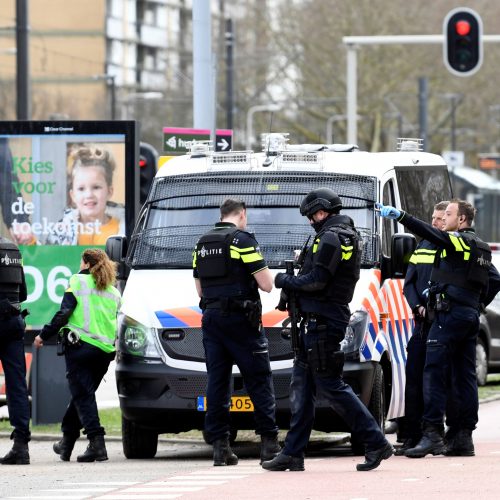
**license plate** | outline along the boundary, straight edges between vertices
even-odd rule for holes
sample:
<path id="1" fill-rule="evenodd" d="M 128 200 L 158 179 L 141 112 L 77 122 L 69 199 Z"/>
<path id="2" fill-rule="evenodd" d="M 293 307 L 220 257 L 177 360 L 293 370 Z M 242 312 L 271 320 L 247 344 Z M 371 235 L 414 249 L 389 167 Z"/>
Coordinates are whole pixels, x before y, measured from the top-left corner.
<path id="1" fill-rule="evenodd" d="M 246 396 L 231 396 L 231 402 L 230 411 L 235 412 L 250 412 L 254 411 L 254 407 L 250 397 Z M 197 399 L 197 411 L 206 411 L 207 405 L 206 397 L 200 395 Z"/>

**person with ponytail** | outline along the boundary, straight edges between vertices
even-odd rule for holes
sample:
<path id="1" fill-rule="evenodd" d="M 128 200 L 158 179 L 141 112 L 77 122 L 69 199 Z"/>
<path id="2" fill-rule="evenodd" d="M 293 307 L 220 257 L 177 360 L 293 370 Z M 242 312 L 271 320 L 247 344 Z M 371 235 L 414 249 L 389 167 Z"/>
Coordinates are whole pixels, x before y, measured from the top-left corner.
<path id="1" fill-rule="evenodd" d="M 120 292 L 115 288 L 116 272 L 115 265 L 102 250 L 95 248 L 88 248 L 83 252 L 79 272 L 71 277 L 59 310 L 34 340 L 35 348 L 43 347 L 43 341 L 56 334 L 60 335 L 66 362 L 66 374 L 71 395 L 71 399 L 61 424 L 63 436 L 61 440 L 53 445 L 54 452 L 64 461 L 69 461 L 82 427 L 90 443 L 85 452 L 77 457 L 78 462 L 104 461 L 108 459 L 104 439 L 105 431 L 100 423 L 96 401 L 95 393 L 115 355 L 116 321 L 121 302 Z"/>

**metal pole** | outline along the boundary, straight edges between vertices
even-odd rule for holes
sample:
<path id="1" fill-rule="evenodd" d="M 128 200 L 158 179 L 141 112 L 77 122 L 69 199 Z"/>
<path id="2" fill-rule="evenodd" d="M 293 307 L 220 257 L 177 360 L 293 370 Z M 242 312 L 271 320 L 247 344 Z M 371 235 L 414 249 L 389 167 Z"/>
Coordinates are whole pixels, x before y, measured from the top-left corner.
<path id="1" fill-rule="evenodd" d="M 456 151 L 456 95 L 452 95 L 451 100 L 451 149 L 452 151 Z"/>
<path id="2" fill-rule="evenodd" d="M 116 86 L 115 75 L 110 75 L 109 78 L 109 82 L 111 98 L 111 120 L 116 120 Z"/>
<path id="3" fill-rule="evenodd" d="M 419 91 L 418 95 L 419 111 L 419 135 L 423 142 L 423 150 L 426 151 L 427 149 L 427 114 L 428 92 L 428 81 L 427 77 L 420 77 L 418 81 Z"/>
<path id="4" fill-rule="evenodd" d="M 205 0 L 193 0 L 192 14 L 193 30 L 193 107 L 194 127 L 201 129 L 212 129 L 214 121 L 213 117 L 214 101 L 214 97 L 212 73 L 212 53 L 211 49 L 210 2 Z"/>
<path id="5" fill-rule="evenodd" d="M 16 80 L 16 91 L 17 97 L 16 108 L 18 120 L 29 120 L 31 117 L 31 97 L 30 86 L 29 63 L 29 47 L 28 0 L 16 0 L 16 44 L 17 50 L 16 63 L 17 67 Z"/>
<path id="6" fill-rule="evenodd" d="M 233 90 L 234 80 L 233 53 L 234 42 L 233 29 L 233 24 L 232 19 L 226 19 L 226 29 L 225 33 L 226 49 L 226 87 L 227 91 L 226 100 L 226 117 L 227 129 L 232 130 L 233 128 L 234 104 L 234 94 Z"/>
<path id="7" fill-rule="evenodd" d="M 357 47 L 351 44 L 347 46 L 347 125 L 347 143 L 352 144 L 357 144 L 357 119 L 356 121 L 357 113 Z"/>

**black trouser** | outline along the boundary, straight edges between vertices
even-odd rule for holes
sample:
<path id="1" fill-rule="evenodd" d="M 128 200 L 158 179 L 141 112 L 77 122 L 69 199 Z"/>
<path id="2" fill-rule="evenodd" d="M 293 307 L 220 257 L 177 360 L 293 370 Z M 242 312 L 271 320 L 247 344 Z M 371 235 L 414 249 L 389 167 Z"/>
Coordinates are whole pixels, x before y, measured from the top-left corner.
<path id="1" fill-rule="evenodd" d="M 453 305 L 449 311 L 437 313 L 429 333 L 427 343 L 426 362 L 424 370 L 424 409 L 423 420 L 429 424 L 442 425 L 448 397 L 446 387 L 452 373 L 453 384 L 457 386 L 454 392 L 457 398 L 460 426 L 465 429 L 474 430 L 478 420 L 478 395 L 476 371 L 476 345 L 479 323 L 479 314 L 477 309 L 462 305 Z"/>
<path id="2" fill-rule="evenodd" d="M 307 325 L 301 324 L 301 352 L 294 364 L 291 385 L 290 401 L 292 416 L 283 451 L 287 455 L 299 457 L 303 456 L 309 440 L 314 421 L 316 396 L 320 397 L 328 402 L 334 410 L 345 422 L 349 427 L 352 433 L 365 445 L 366 451 L 376 450 L 384 446 L 387 442 L 378 424 L 370 412 L 353 391 L 351 387 L 343 381 L 341 373 L 334 373 L 335 369 L 321 373 L 314 369 L 314 363 L 310 362 L 307 352 L 314 349 L 316 344 L 326 337 L 326 343 L 330 341 L 338 346 L 345 333 L 344 329 L 340 329 L 332 322 L 326 320 L 324 326 L 319 324 L 315 321 L 309 321 Z M 326 329 L 318 331 L 322 326 Z"/>
<path id="3" fill-rule="evenodd" d="M 423 377 L 426 355 L 426 345 L 428 332 L 430 327 L 429 323 L 416 319 L 414 331 L 407 345 L 406 379 L 405 390 L 405 415 L 404 419 L 405 437 L 411 438 L 412 440 L 419 441 L 422 434 L 422 417 L 424 410 L 423 383 Z"/>
<path id="4" fill-rule="evenodd" d="M 66 368 L 66 376 L 68 380 L 71 395 L 71 399 L 62 421 L 61 429 L 63 433 L 76 438 L 80 435 L 81 428 L 89 438 L 105 434 L 104 428 L 100 425 L 95 393 L 108 369 L 110 362 L 114 359 L 115 353 L 108 353 L 86 342 L 76 346 L 66 346 L 65 354 Z"/>
<path id="5" fill-rule="evenodd" d="M 28 443 L 30 439 L 29 419 L 30 421 L 30 408 L 26 378 L 26 368 L 24 344 L 23 338 L 24 334 L 24 321 L 22 317 L 18 315 L 0 321 L 0 359 L 4 370 L 8 409 L 9 411 L 9 420 L 14 430 L 12 434 L 12 438 L 21 440 Z"/>
<path id="6" fill-rule="evenodd" d="M 243 312 L 232 311 L 224 313 L 219 309 L 206 309 L 202 318 L 203 342 L 205 350 L 208 381 L 207 392 L 207 410 L 205 418 L 205 433 L 209 443 L 230 435 L 230 416 L 231 376 L 233 364 L 237 365 L 243 378 L 245 386 L 254 406 L 254 416 L 257 435 L 276 435 L 278 431 L 275 420 L 275 400 L 268 348 L 268 341 L 263 332 L 251 325 Z"/>

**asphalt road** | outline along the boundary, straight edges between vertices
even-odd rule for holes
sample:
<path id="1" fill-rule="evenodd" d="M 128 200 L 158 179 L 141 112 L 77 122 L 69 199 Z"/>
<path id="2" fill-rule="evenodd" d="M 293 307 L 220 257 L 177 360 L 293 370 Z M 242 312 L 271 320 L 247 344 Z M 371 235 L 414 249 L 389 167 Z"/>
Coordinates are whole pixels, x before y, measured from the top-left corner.
<path id="1" fill-rule="evenodd" d="M 102 463 L 81 464 L 74 461 L 62 463 L 52 451 L 52 441 L 33 440 L 30 444 L 31 466 L 0 466 L 0 498 L 67 499 L 99 498 L 104 499 L 159 499 L 176 498 L 187 499 L 277 499 L 338 499 L 342 500 L 417 499 L 498 499 L 498 473 L 500 465 L 500 401 L 480 404 L 480 424 L 474 434 L 476 449 L 476 457 L 429 457 L 422 459 L 395 457 L 383 462 L 377 470 L 369 472 L 356 472 L 355 465 L 361 458 L 350 455 L 347 445 L 334 446 L 330 443 L 314 443 L 306 460 L 306 472 L 265 472 L 258 464 L 258 445 L 254 443 L 237 443 L 235 450 L 241 459 L 237 467 L 212 467 L 210 447 L 201 442 L 160 441 L 158 454 L 153 460 L 127 460 L 123 455 L 120 441 L 109 439 L 107 444 L 110 460 Z M 10 443 L 6 437 L 0 440 L 0 454 L 9 448 Z M 87 444 L 82 438 L 77 444 L 75 454 L 81 453 Z"/>

